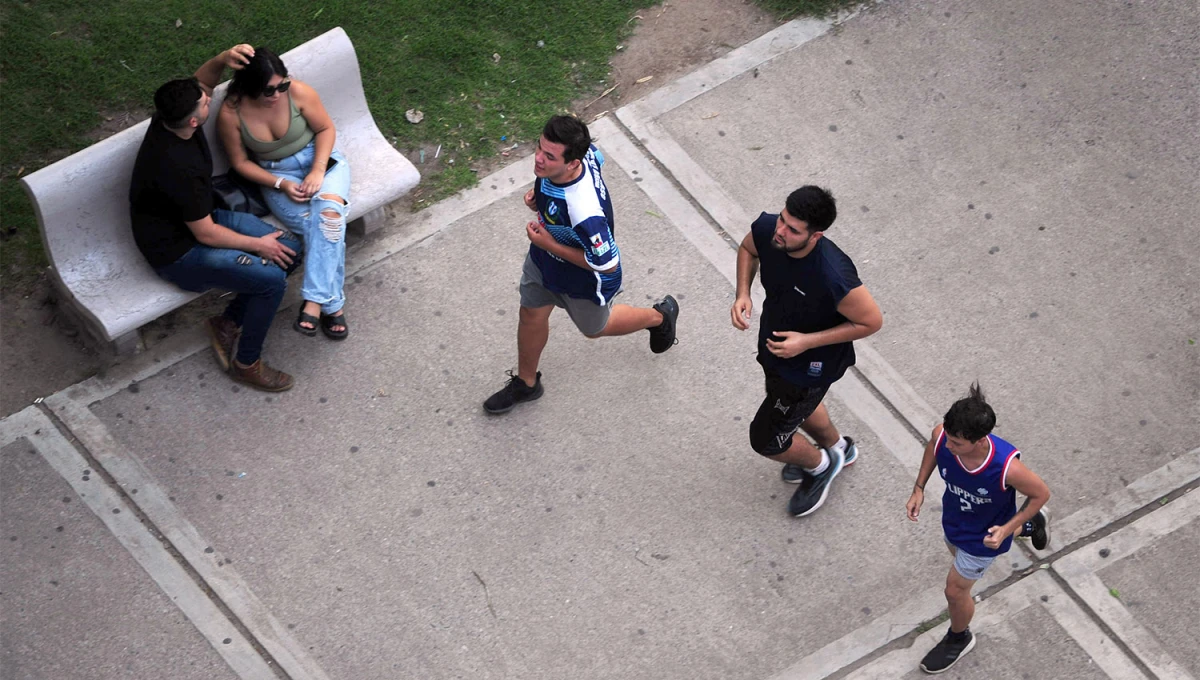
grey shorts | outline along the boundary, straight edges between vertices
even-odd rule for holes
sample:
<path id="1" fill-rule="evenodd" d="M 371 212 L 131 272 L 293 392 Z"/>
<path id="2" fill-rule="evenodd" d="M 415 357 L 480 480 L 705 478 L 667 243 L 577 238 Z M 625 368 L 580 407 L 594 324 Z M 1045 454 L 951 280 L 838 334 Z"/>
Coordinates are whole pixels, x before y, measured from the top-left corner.
<path id="1" fill-rule="evenodd" d="M 520 285 L 520 306 L 528 308 L 537 308 L 554 306 L 566 309 L 570 317 L 580 331 L 587 336 L 598 336 L 608 324 L 612 304 L 601 306 L 592 301 L 575 298 L 548 290 L 544 285 L 541 272 L 527 253 L 525 260 Z"/>
<path id="2" fill-rule="evenodd" d="M 980 580 L 996 557 L 984 557 L 973 555 L 947 541 L 946 545 L 954 556 L 954 568 L 960 575 L 969 580 L 975 581 Z"/>

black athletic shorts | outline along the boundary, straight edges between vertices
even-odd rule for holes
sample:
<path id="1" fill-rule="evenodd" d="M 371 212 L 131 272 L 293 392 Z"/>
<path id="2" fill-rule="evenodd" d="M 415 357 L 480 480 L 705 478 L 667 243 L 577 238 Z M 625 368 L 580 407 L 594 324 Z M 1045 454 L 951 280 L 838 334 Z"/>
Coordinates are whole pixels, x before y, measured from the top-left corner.
<path id="1" fill-rule="evenodd" d="M 766 395 L 749 428 L 751 446 L 757 452 L 765 456 L 772 456 L 784 453 L 791 445 L 793 436 L 803 423 L 821 403 L 830 386 L 824 385 L 807 387 L 793 385 L 774 372 L 767 372 L 765 381 Z"/>

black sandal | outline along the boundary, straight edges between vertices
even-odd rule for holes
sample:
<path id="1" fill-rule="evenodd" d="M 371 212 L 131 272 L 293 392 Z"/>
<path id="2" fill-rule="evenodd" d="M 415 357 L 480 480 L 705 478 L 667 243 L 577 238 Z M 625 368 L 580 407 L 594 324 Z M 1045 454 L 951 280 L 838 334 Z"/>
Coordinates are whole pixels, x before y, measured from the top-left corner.
<path id="1" fill-rule="evenodd" d="M 293 329 L 305 336 L 310 337 L 314 337 L 317 332 L 317 327 L 320 322 L 318 317 L 305 313 L 303 304 L 301 304 L 298 317 L 293 325 Z M 312 327 L 305 327 L 300 324 L 307 323 L 312 324 Z"/>
<path id="2" fill-rule="evenodd" d="M 344 310 L 335 316 L 327 315 L 322 313 L 320 319 L 321 329 L 324 334 L 332 340 L 344 340 L 348 335 L 349 329 Z M 342 331 L 333 331 L 332 326 L 342 326 Z"/>

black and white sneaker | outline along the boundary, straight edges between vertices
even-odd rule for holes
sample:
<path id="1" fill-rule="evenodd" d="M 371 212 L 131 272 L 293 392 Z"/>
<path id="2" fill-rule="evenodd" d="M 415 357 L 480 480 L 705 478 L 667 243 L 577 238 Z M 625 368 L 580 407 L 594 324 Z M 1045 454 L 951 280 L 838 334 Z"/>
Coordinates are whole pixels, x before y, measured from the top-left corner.
<path id="1" fill-rule="evenodd" d="M 818 474 L 804 472 L 804 477 L 789 503 L 789 513 L 797 517 L 809 515 L 821 507 L 826 497 L 831 482 L 841 471 L 844 466 L 844 455 L 840 450 L 827 450 L 830 460 L 826 470 Z"/>
<path id="2" fill-rule="evenodd" d="M 948 670 L 975 646 L 975 638 L 969 629 L 958 634 L 948 631 L 946 635 L 920 662 L 920 668 L 928 674 L 938 674 Z"/>
<path id="3" fill-rule="evenodd" d="M 484 409 L 491 414 L 502 414 L 512 410 L 518 403 L 535 400 L 543 396 L 544 392 L 540 379 L 541 373 L 537 372 L 534 386 L 530 387 L 518 376 L 510 370 L 506 373 L 511 377 L 506 386 L 488 398 L 484 403 Z"/>
<path id="4" fill-rule="evenodd" d="M 1038 551 L 1045 550 L 1049 543 L 1051 538 L 1050 527 L 1050 520 L 1051 516 L 1049 511 L 1046 507 L 1042 507 L 1034 517 L 1025 523 L 1019 537 L 1031 539 L 1032 546 Z"/>
<path id="5" fill-rule="evenodd" d="M 663 321 L 659 326 L 648 329 L 650 334 L 650 348 L 653 353 L 663 353 L 670 349 L 676 342 L 676 320 L 679 314 L 679 305 L 673 296 L 668 295 L 660 302 L 652 306 L 665 317 Z"/>
<path id="6" fill-rule="evenodd" d="M 807 473 L 802 466 L 792 463 L 785 463 L 781 471 L 781 478 L 785 483 L 794 484 L 798 484 L 802 482 Z M 845 462 L 842 467 L 849 467 L 856 461 L 858 454 L 857 445 L 851 437 L 845 436 L 847 444 L 844 453 Z"/>

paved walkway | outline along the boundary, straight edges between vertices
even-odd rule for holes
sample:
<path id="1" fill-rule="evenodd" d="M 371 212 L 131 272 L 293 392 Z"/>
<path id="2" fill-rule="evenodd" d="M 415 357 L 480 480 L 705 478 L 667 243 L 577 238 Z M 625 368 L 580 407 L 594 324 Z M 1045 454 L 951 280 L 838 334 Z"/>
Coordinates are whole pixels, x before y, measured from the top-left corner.
<path id="1" fill-rule="evenodd" d="M 940 2 L 884 3 L 838 24 L 795 21 L 594 124 L 614 200 L 626 274 L 625 301 L 641 305 L 670 292 L 681 301 L 679 346 L 652 356 L 644 336 L 588 342 L 557 314 L 543 364 L 546 397 L 498 419 L 479 408 L 515 360 L 516 290 L 528 212 L 519 199 L 533 177 L 525 158 L 350 253 L 353 339 L 339 345 L 290 333 L 288 308 L 268 341 L 268 357 L 299 378 L 293 392 L 269 396 L 236 387 L 219 373 L 198 328 L 1 421 L 0 663 L 7 677 L 152 678 L 917 678 L 916 662 L 944 632 L 941 585 L 947 565 L 934 512 L 915 526 L 902 517 L 924 436 L 973 378 L 985 384 L 1008 436 L 1054 490 L 1055 541 L 1045 554 L 1015 548 L 984 580 L 975 625 L 980 643 L 949 678 L 1200 678 L 1195 580 L 1200 521 L 1200 361 L 1196 346 L 1198 240 L 1197 6 Z M 835 423 L 862 442 L 861 462 L 840 476 L 825 508 L 800 521 L 783 512 L 790 490 L 747 446 L 745 429 L 762 394 L 752 335 L 729 327 L 735 245 L 759 210 L 776 210 L 792 187 L 813 181 L 831 186 L 843 211 L 830 235 L 851 254 L 887 316 L 884 331 L 859 346 L 860 363 L 830 394 Z"/>

